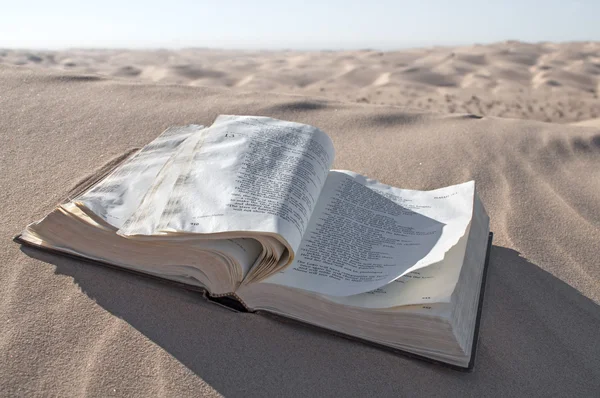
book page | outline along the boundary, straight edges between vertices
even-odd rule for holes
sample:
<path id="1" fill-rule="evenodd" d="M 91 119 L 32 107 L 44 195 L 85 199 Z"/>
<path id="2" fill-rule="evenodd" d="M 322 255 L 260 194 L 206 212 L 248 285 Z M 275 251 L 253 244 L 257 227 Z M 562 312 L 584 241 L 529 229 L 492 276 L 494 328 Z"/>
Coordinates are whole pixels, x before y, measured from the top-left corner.
<path id="1" fill-rule="evenodd" d="M 457 283 L 464 260 L 470 225 L 466 232 L 456 245 L 449 249 L 443 260 L 417 270 L 410 272 L 382 287 L 365 293 L 343 297 L 325 296 L 328 300 L 345 305 L 366 308 L 386 308 L 409 305 L 436 303 L 449 303 Z"/>
<path id="2" fill-rule="evenodd" d="M 203 129 L 203 126 L 195 125 L 170 127 L 159 136 L 118 167 L 103 180 L 86 192 L 73 200 L 79 202 L 115 228 L 121 228 L 138 207 L 159 172 L 167 162 L 176 152 L 181 144 L 192 135 Z"/>
<path id="3" fill-rule="evenodd" d="M 394 188 L 348 171 L 331 171 L 295 260 L 288 268 L 264 281 L 266 283 L 274 283 L 332 296 L 349 296 L 369 292 L 383 287 L 403 276 L 443 260 L 446 253 L 464 236 L 472 216 L 475 184 L 471 182 L 431 191 L 417 191 Z"/>
<path id="4" fill-rule="evenodd" d="M 182 175 L 188 171 L 192 161 L 194 153 L 202 146 L 205 129 L 192 135 L 182 144 L 178 147 L 176 152 L 169 158 L 151 183 L 139 205 L 133 213 L 123 224 L 117 233 L 122 236 L 145 235 L 161 235 L 160 230 L 161 222 L 169 212 L 167 206 L 173 190 Z"/>
<path id="5" fill-rule="evenodd" d="M 155 239 L 166 234 L 161 229 L 175 209 L 169 206 L 168 202 L 177 183 L 181 183 L 182 176 L 186 174 L 191 166 L 194 154 L 202 146 L 205 129 L 195 133 L 179 146 L 175 154 L 169 158 L 148 189 L 139 206 L 123 225 L 117 233 L 122 236 L 130 237 L 150 236 Z M 198 239 L 188 240 L 185 244 L 199 248 L 225 253 L 239 265 L 244 276 L 248 273 L 262 249 L 261 244 L 253 239 L 237 238 L 235 239 Z"/>
<path id="6" fill-rule="evenodd" d="M 282 236 L 294 251 L 298 248 L 324 184 L 334 156 L 333 144 L 327 135 L 315 127 L 263 117 L 245 116 L 220 116 L 211 127 L 205 130 L 202 145 L 194 152 L 189 168 L 179 178 L 172 191 L 163 216 L 160 229 L 167 232 L 214 233 L 233 231 L 249 231 Z"/>
<path id="7" fill-rule="evenodd" d="M 449 250 L 441 261 L 409 273 L 378 289 L 366 293 L 344 297 L 323 296 L 327 299 L 345 305 L 366 308 L 386 308 L 410 305 L 422 304 L 424 309 L 430 309 L 429 304 L 434 303 L 448 303 L 452 301 L 452 297 L 464 266 L 478 251 L 486 249 L 487 245 L 480 245 L 475 249 L 469 246 L 471 240 L 480 239 L 487 239 L 489 231 L 489 219 L 480 200 L 476 197 L 472 219 L 465 233 L 458 243 Z"/>

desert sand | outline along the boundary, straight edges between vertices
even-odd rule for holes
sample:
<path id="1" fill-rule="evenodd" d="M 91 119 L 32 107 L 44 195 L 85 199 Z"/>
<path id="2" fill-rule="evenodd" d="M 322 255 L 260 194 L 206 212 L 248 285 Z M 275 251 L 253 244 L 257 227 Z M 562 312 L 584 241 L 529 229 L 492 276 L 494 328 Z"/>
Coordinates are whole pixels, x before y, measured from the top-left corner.
<path id="1" fill-rule="evenodd" d="M 574 125 L 590 127 L 599 127 L 600 129 L 600 118 L 596 119 L 590 119 L 579 122 L 573 123 Z"/>
<path id="2" fill-rule="evenodd" d="M 54 52 L 36 51 L 0 50 L 0 63 L 98 74 L 146 82 L 229 88 L 239 90 L 265 91 L 315 96 L 344 101 L 396 105 L 445 113 L 466 113 L 564 123 L 600 117 L 600 43 L 548 43 L 532 44 L 511 41 L 489 45 L 477 45 L 465 47 L 440 47 L 384 52 L 367 50 L 338 52 L 256 51 L 233 51 L 198 49 L 142 51 L 120 50 L 70 50 Z"/>
<path id="3" fill-rule="evenodd" d="M 572 95 L 575 103 L 563 107 L 563 122 L 593 117 L 598 105 L 591 90 L 597 90 L 598 45 L 575 45 L 573 52 L 555 45 L 518 45 L 519 53 L 503 52 L 504 45 L 480 48 L 484 55 L 470 58 L 457 51 L 450 62 L 422 52 L 405 56 L 375 53 L 274 55 L 270 53 L 227 60 L 226 52 L 216 52 L 197 69 L 223 71 L 211 62 L 232 63 L 224 73 L 180 72 L 169 64 L 184 64 L 186 55 L 164 52 L 165 63 L 150 72 L 158 53 L 133 53 L 85 52 L 71 53 L 73 67 L 55 53 L 53 69 L 0 65 L 1 170 L 0 279 L 0 396 L 421 396 L 595 396 L 600 390 L 600 145 L 600 128 L 476 115 L 474 109 L 461 109 L 460 88 L 490 83 L 489 96 L 514 95 L 520 87 L 529 94 L 511 104 L 539 103 L 527 118 L 555 117 L 548 106 Z M 25 225 L 44 216 L 82 179 L 131 149 L 143 146 L 168 126 L 192 123 L 209 124 L 219 113 L 264 115 L 316 125 L 331 135 L 337 150 L 335 167 L 353 170 L 394 186 L 427 190 L 474 179 L 491 218 L 491 229 L 495 233 L 482 318 L 476 367 L 473 373 L 462 373 L 397 355 L 311 329 L 252 314 L 237 314 L 204 301 L 198 295 L 133 275 L 24 248 L 10 241 Z M 448 111 L 443 91 L 453 92 L 457 115 L 405 109 L 412 92 L 419 98 L 434 98 L 429 110 Z M 514 106 L 501 100 L 488 114 L 522 117 Z M 105 76 L 127 65 L 141 69 L 137 79 Z M 340 101 L 365 97 L 375 103 L 380 88 L 390 102 L 382 105 Z M 290 84 L 303 65 L 307 71 L 307 81 Z M 78 67 L 95 56 L 102 60 L 88 63 L 92 74 Z M 334 86 L 338 92 L 332 99 L 323 99 Z M 402 77 L 411 72 L 421 76 L 420 81 Z M 4 59 L 16 57 L 14 52 L 5 52 Z M 235 88 L 192 86 L 210 84 Z M 289 91 L 296 96 L 267 91 Z"/>

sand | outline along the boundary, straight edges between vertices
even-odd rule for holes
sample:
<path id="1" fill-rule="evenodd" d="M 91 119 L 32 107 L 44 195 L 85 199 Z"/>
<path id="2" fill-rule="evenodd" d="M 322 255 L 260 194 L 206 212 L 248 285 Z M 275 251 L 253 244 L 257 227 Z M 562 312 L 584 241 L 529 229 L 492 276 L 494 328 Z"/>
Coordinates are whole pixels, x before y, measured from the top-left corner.
<path id="1" fill-rule="evenodd" d="M 575 125 L 589 127 L 596 127 L 600 128 L 600 118 L 596 119 L 592 119 L 586 120 L 580 122 L 572 123 Z"/>
<path id="2" fill-rule="evenodd" d="M 273 93 L 161 84 L 5 65 L 0 67 L 1 190 L 0 259 L 0 396 L 276 396 L 594 396 L 600 389 L 600 253 L 600 128 L 553 123 L 414 111 L 395 106 L 352 103 Z M 475 179 L 495 232 L 475 372 L 462 373 L 410 359 L 313 330 L 251 314 L 236 314 L 204 301 L 195 294 L 132 275 L 22 248 L 9 240 L 27 224 L 44 216 L 76 183 L 130 149 L 144 145 L 169 125 L 193 123 L 209 124 L 220 113 L 264 115 L 316 125 L 331 135 L 337 149 L 336 167 L 353 170 L 398 187 L 430 189 Z M 379 56 L 365 51 L 364 59 Z M 365 84 L 380 75 L 365 77 Z"/>
<path id="3" fill-rule="evenodd" d="M 238 90 L 266 91 L 316 96 L 345 101 L 395 105 L 446 113 L 466 113 L 564 123 L 600 117 L 600 43 L 547 43 L 533 44 L 510 41 L 489 45 L 477 45 L 465 47 L 438 47 L 387 52 L 373 51 L 318 52 L 266 51 L 230 51 L 198 49 L 143 51 L 117 50 L 70 50 L 54 52 L 38 51 L 0 50 L 0 63 L 98 74 L 141 81 L 198 86 L 225 87 Z"/>

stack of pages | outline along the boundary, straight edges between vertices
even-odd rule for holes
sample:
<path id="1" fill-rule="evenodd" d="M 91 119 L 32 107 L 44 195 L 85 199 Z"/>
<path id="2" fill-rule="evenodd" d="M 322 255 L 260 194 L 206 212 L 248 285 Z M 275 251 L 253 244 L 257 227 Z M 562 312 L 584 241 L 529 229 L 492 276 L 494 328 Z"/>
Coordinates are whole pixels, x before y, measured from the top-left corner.
<path id="1" fill-rule="evenodd" d="M 58 207 L 41 220 L 26 227 L 18 241 L 28 244 L 160 277 L 204 289 L 212 298 L 228 296 L 240 302 L 247 310 L 269 312 L 408 353 L 463 368 L 472 368 L 488 246 L 489 220 L 472 181 L 431 191 L 406 190 L 389 186 L 350 171 L 332 169 L 335 148 L 327 134 L 312 126 L 262 117 L 246 116 L 219 116 L 210 128 L 199 126 L 172 127 L 113 170 L 93 186 Z"/>

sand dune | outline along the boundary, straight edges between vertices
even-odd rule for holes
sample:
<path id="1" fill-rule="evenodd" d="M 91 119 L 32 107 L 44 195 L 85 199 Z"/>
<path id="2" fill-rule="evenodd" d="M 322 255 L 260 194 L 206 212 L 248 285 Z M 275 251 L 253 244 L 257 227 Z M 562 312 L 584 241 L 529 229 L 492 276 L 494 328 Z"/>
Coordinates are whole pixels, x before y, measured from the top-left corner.
<path id="1" fill-rule="evenodd" d="M 449 48 L 439 47 L 387 52 L 372 51 L 310 52 L 278 51 L 230 51 L 199 49 L 141 51 L 119 50 L 71 50 L 59 52 L 7 50 L 0 51 L 0 63 L 90 73 L 150 82 L 198 86 L 225 87 L 249 91 L 268 91 L 316 96 L 345 101 L 395 105 L 446 113 L 467 113 L 564 123 L 600 117 L 600 43 L 547 43 L 533 44 L 510 41 L 496 44 Z"/>
<path id="2" fill-rule="evenodd" d="M 114 78 L 0 65 L 1 160 L 0 261 L 0 396 L 275 396 L 596 396 L 600 388 L 600 260 L 597 249 L 600 238 L 600 132 L 595 128 L 522 120 L 416 112 L 393 106 L 377 106 L 263 92 L 253 93 L 214 88 L 148 84 Z M 335 167 L 354 170 L 395 186 L 425 190 L 475 179 L 495 232 L 475 372 L 465 374 L 398 356 L 303 327 L 251 314 L 236 314 L 207 303 L 194 294 L 124 273 L 20 247 L 9 240 L 28 223 L 41 218 L 79 181 L 132 148 L 146 144 L 169 125 L 193 123 L 210 124 L 219 113 L 264 115 L 313 124 L 330 133 L 336 147 Z M 366 52 L 330 56 L 341 63 L 336 80 L 350 87 L 358 81 L 400 85 L 401 73 L 452 75 L 447 69 L 430 66 L 446 58 L 409 53 L 396 55 L 403 71 L 360 69 L 356 60 L 381 56 Z M 263 55 L 251 62 L 249 56 L 231 60 L 230 70 L 248 70 L 238 75 L 248 86 L 289 82 L 295 68 L 306 66 L 313 54 Z M 191 68 L 157 67 L 152 74 L 166 80 L 187 74 L 199 81 L 222 82 L 234 74 L 219 75 L 213 62 L 202 62 Z M 493 55 L 529 67 L 538 59 L 528 54 Z M 476 56 L 470 52 L 459 61 L 483 65 L 488 56 Z M 148 72 L 141 59 L 158 55 L 136 53 L 140 60 L 132 66 Z M 265 70 L 276 71 L 276 60 L 283 61 L 276 76 L 269 77 Z M 109 54 L 92 52 L 84 58 L 90 60 Z M 416 65 L 416 58 L 423 58 L 427 67 Z M 71 62 L 84 62 L 71 54 Z M 119 59 L 119 52 L 107 58 Z"/>

